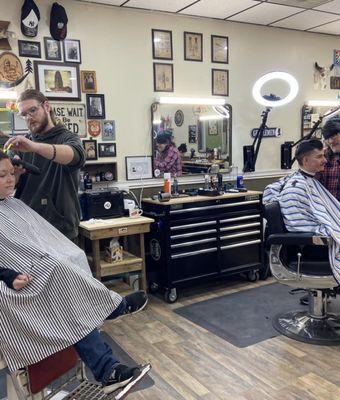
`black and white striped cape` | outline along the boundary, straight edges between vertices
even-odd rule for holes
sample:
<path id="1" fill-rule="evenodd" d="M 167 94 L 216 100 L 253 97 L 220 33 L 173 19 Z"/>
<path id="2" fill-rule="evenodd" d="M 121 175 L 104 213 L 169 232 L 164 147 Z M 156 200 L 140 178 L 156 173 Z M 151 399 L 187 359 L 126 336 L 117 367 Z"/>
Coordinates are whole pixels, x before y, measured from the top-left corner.
<path id="1" fill-rule="evenodd" d="M 298 172 L 287 178 L 287 177 L 266 187 L 263 196 L 263 202 L 264 204 L 274 201 L 279 201 L 281 211 L 287 230 L 293 232 L 312 232 L 321 235 L 330 237 L 331 243 L 329 250 L 329 258 L 333 273 L 338 283 L 340 284 L 340 202 L 319 182 L 315 179 Z"/>
<path id="2" fill-rule="evenodd" d="M 121 296 L 109 290 L 91 275 L 85 254 L 74 244 L 35 212 L 18 199 L 10 199 L 0 200 L 0 267 L 13 269 L 18 272 L 27 273 L 33 275 L 33 281 L 24 289 L 17 291 L 8 288 L 4 282 L 0 281 L 0 310 L 1 314 L 0 327 L 0 350 L 11 371 L 36 362 L 77 342 L 101 324 L 121 302 Z"/>

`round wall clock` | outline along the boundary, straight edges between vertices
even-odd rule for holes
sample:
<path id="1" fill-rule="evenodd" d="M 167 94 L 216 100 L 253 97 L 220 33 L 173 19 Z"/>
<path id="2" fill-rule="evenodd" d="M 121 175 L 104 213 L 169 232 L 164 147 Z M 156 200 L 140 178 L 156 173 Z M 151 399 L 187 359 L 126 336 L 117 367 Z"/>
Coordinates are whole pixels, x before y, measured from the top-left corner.
<path id="1" fill-rule="evenodd" d="M 184 120 L 184 114 L 182 110 L 177 110 L 174 117 L 174 121 L 176 125 L 177 126 L 181 126 L 183 124 Z"/>

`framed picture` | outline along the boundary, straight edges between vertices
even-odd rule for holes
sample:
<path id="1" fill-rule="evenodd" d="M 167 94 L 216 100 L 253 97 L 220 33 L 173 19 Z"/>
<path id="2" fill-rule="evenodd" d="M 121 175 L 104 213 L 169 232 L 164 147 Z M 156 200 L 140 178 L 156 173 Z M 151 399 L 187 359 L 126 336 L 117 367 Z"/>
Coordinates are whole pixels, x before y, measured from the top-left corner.
<path id="1" fill-rule="evenodd" d="M 101 133 L 101 122 L 98 120 L 91 120 L 87 121 L 88 130 L 88 134 L 92 137 L 96 137 L 100 135 Z"/>
<path id="2" fill-rule="evenodd" d="M 19 40 L 18 41 L 19 56 L 23 57 L 36 58 L 41 58 L 41 46 L 40 42 L 31 41 Z"/>
<path id="3" fill-rule="evenodd" d="M 143 179 L 152 179 L 152 156 L 125 156 L 126 168 L 126 180 Z"/>
<path id="4" fill-rule="evenodd" d="M 86 158 L 86 160 L 97 160 L 97 141 L 95 140 L 83 140 L 83 146 L 85 150 Z"/>
<path id="5" fill-rule="evenodd" d="M 228 70 L 216 69 L 212 69 L 212 95 L 227 96 L 229 95 L 229 75 Z"/>
<path id="6" fill-rule="evenodd" d="M 97 87 L 96 72 L 94 71 L 87 71 L 83 70 L 82 72 L 81 70 L 81 88 L 83 93 L 96 93 L 97 91 Z"/>
<path id="7" fill-rule="evenodd" d="M 102 94 L 87 94 L 86 96 L 87 108 L 87 118 L 90 119 L 105 119 L 105 104 L 104 95 Z"/>
<path id="8" fill-rule="evenodd" d="M 78 65 L 63 63 L 57 63 L 42 61 L 34 61 L 34 71 L 36 88 L 44 94 L 48 99 L 55 100 L 66 100 L 77 101 L 81 99 L 79 79 L 79 70 Z"/>
<path id="9" fill-rule="evenodd" d="M 45 56 L 46 60 L 61 61 L 62 61 L 61 42 L 53 39 L 54 38 L 48 37 L 44 37 Z"/>
<path id="10" fill-rule="evenodd" d="M 98 148 L 99 146 L 99 157 L 116 157 L 116 143 L 99 143 Z"/>
<path id="11" fill-rule="evenodd" d="M 63 46 L 64 52 L 64 61 L 67 62 L 77 63 L 80 64 L 81 62 L 81 55 L 80 40 L 66 39 L 62 42 L 64 43 L 64 48 Z"/>
<path id="12" fill-rule="evenodd" d="M 153 59 L 173 60 L 172 37 L 172 31 L 162 30 L 152 29 L 152 39 Z"/>
<path id="13" fill-rule="evenodd" d="M 105 120 L 103 121 L 102 122 L 102 140 L 105 141 L 116 141 L 115 122 L 114 120 Z"/>
<path id="14" fill-rule="evenodd" d="M 184 33 L 184 59 L 188 61 L 197 61 L 202 62 L 203 60 L 203 36 L 201 33 L 185 32 Z"/>
<path id="15" fill-rule="evenodd" d="M 173 92 L 174 90 L 173 68 L 173 64 L 157 63 L 153 63 L 154 75 L 154 91 L 157 92 Z"/>
<path id="16" fill-rule="evenodd" d="M 221 63 L 228 64 L 229 61 L 228 56 L 229 52 L 228 41 L 228 37 L 222 36 L 211 35 L 211 62 L 216 63 Z"/>

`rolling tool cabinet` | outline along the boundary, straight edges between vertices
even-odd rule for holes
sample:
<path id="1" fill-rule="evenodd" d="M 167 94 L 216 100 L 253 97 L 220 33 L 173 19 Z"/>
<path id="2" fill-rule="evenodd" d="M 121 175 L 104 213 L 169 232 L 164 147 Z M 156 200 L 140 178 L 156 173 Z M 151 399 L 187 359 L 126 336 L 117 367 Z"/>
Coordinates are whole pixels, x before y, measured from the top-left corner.
<path id="1" fill-rule="evenodd" d="M 248 192 L 227 194 L 215 197 L 198 196 L 172 199 L 168 202 L 161 203 L 157 200 L 143 199 L 143 205 L 144 215 L 155 219 L 150 228 L 150 232 L 146 234 L 145 248 L 146 258 L 146 273 L 150 291 L 155 291 L 159 288 L 165 289 L 165 300 L 169 302 L 175 302 L 178 297 L 177 289 L 181 286 L 189 286 L 192 282 L 220 276 L 246 272 L 249 280 L 256 281 L 262 268 L 263 250 L 262 210 L 261 205 L 262 192 L 249 191 Z"/>

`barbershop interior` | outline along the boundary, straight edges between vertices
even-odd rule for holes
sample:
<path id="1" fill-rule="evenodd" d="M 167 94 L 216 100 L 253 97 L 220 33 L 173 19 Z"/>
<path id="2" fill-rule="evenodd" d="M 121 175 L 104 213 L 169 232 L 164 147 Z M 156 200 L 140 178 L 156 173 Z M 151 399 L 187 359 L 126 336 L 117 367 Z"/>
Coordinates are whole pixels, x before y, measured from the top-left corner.
<path id="1" fill-rule="evenodd" d="M 1 300 L 0 359 L 0 400 L 112 400 L 340 400 L 340 0 L 57 0 L 0 0 L 0 280 Z"/>

